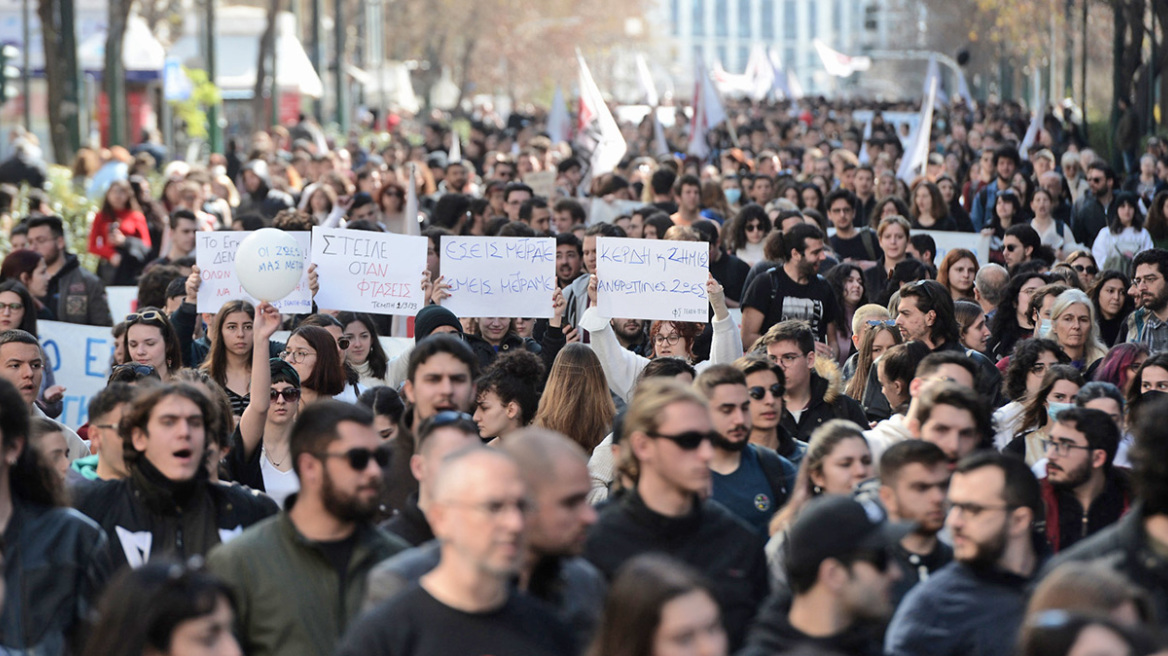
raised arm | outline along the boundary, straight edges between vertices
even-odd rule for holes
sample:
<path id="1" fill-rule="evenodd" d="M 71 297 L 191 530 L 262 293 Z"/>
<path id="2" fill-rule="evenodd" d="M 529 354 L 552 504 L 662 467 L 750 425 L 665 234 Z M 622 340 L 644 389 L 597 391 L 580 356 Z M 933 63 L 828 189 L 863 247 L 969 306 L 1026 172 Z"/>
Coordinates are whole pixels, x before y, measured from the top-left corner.
<path id="1" fill-rule="evenodd" d="M 714 312 L 714 319 L 712 323 L 711 364 L 729 364 L 741 357 L 744 352 L 741 335 L 728 311 L 723 288 L 711 275 L 707 282 L 707 289 L 710 305 Z"/>
<path id="2" fill-rule="evenodd" d="M 588 293 L 592 303 L 581 319 L 579 326 L 590 332 L 590 345 L 597 354 L 611 390 L 626 401 L 630 398 L 632 390 L 640 373 L 650 360 L 622 347 L 612 329 L 608 318 L 601 316 L 596 305 L 597 276 L 592 275 L 588 287 Z"/>
<path id="3" fill-rule="evenodd" d="M 269 340 L 281 325 L 281 314 L 269 303 L 265 302 L 256 307 L 253 331 L 253 348 L 250 390 L 250 401 L 241 418 L 239 428 L 244 450 L 243 456 L 245 461 L 251 457 L 262 441 L 267 413 L 270 406 L 269 392 L 271 385 L 271 374 L 269 362 Z"/>

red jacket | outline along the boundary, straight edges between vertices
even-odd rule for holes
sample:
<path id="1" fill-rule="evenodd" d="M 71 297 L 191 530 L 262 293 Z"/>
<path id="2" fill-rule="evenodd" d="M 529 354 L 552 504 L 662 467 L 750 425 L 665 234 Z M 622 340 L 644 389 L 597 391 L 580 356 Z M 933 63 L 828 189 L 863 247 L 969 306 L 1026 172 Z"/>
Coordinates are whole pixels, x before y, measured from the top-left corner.
<path id="1" fill-rule="evenodd" d="M 105 212 L 99 212 L 95 218 L 88 240 L 88 252 L 97 255 L 103 259 L 110 260 L 118 250 L 109 240 L 109 236 L 111 220 Z M 145 216 L 139 211 L 127 209 L 115 212 L 116 220 L 120 231 L 128 238 L 136 238 L 142 241 L 145 246 L 149 248 L 151 244 L 150 234 Z"/>

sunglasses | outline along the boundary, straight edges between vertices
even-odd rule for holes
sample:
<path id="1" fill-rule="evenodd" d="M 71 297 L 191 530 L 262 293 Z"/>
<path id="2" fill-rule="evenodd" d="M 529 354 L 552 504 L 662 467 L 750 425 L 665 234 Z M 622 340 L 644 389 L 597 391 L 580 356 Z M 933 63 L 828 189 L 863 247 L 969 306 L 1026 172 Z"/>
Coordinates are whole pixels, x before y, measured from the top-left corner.
<path id="1" fill-rule="evenodd" d="M 1073 265 L 1073 269 L 1079 273 L 1086 273 L 1090 275 L 1095 275 L 1098 273 L 1098 269 L 1094 266 L 1078 265 Z"/>
<path id="2" fill-rule="evenodd" d="M 748 388 L 748 393 L 751 398 L 757 400 L 762 400 L 765 396 L 768 389 L 774 398 L 781 398 L 785 392 L 783 385 L 776 383 L 767 388 L 762 386 L 756 386 Z"/>
<path id="3" fill-rule="evenodd" d="M 147 322 L 162 322 L 165 318 L 163 314 L 156 310 L 149 310 L 141 313 L 134 313 L 126 316 L 125 323 L 130 324 L 146 321 Z"/>
<path id="4" fill-rule="evenodd" d="M 341 351 L 346 351 L 349 347 L 351 343 L 350 339 L 342 337 L 337 340 L 338 346 Z"/>
<path id="5" fill-rule="evenodd" d="M 703 441 L 709 440 L 713 442 L 718 433 L 712 432 L 688 431 L 675 435 L 669 435 L 657 433 L 648 433 L 649 437 L 667 439 L 675 444 L 683 450 L 690 451 L 697 449 Z"/>
<path id="6" fill-rule="evenodd" d="M 280 396 L 288 403 L 295 403 L 301 398 L 301 388 L 291 387 L 280 390 L 274 389 L 270 389 L 270 401 L 275 403 Z"/>
<path id="7" fill-rule="evenodd" d="M 345 458 L 352 469 L 358 472 L 364 471 L 368 466 L 371 460 L 376 461 L 379 467 L 383 469 L 387 468 L 391 459 L 390 449 L 383 447 L 372 449 L 357 447 L 340 453 L 324 452 L 317 454 L 320 458 Z"/>
<path id="8" fill-rule="evenodd" d="M 128 363 L 126 364 L 116 365 L 111 369 L 111 375 L 125 371 L 132 371 L 136 376 L 143 377 L 151 376 L 155 375 L 155 369 L 153 366 L 136 363 Z"/>
<path id="9" fill-rule="evenodd" d="M 877 327 L 882 325 L 889 327 L 896 327 L 896 321 L 892 319 L 887 320 L 869 320 L 865 322 L 867 326 L 872 327 Z"/>
<path id="10" fill-rule="evenodd" d="M 432 428 L 437 428 L 453 424 L 462 421 L 474 421 L 473 416 L 467 413 L 453 410 L 446 410 L 435 414 L 431 419 Z"/>
<path id="11" fill-rule="evenodd" d="M 1012 252 L 1018 249 L 1018 245 L 1014 244 L 1009 244 L 1004 246 L 1004 250 L 1008 252 Z"/>

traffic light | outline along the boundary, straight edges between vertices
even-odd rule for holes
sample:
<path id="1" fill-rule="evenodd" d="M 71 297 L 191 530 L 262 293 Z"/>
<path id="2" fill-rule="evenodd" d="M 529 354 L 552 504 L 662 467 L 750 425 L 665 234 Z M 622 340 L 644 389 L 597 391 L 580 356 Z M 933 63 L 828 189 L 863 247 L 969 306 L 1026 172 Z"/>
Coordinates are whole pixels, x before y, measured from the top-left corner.
<path id="1" fill-rule="evenodd" d="M 20 93 L 15 81 L 21 77 L 21 72 L 17 67 L 10 64 L 20 56 L 20 51 L 13 45 L 2 45 L 0 49 L 0 105 L 17 97 Z"/>

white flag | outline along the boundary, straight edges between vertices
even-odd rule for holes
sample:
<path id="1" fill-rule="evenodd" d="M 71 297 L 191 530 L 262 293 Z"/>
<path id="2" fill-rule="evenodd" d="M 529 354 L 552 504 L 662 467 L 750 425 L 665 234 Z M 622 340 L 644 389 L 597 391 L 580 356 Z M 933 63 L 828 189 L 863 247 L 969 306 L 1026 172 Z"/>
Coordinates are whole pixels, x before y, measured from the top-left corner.
<path id="1" fill-rule="evenodd" d="M 460 139 L 458 133 L 453 130 L 451 132 L 451 145 L 447 159 L 448 163 L 462 162 Z"/>
<path id="2" fill-rule="evenodd" d="M 934 77 L 938 80 L 937 102 L 943 106 L 948 105 L 948 96 L 944 91 L 940 82 L 941 78 L 940 69 L 935 55 L 929 57 L 926 75 L 922 87 L 922 97 L 927 96 Z"/>
<path id="3" fill-rule="evenodd" d="M 858 71 L 867 71 L 871 66 L 871 59 L 863 56 L 848 56 L 829 47 L 819 39 L 814 39 L 813 43 L 828 73 L 837 77 L 847 77 Z"/>
<path id="4" fill-rule="evenodd" d="M 584 152 L 589 154 L 589 170 L 586 175 L 594 177 L 610 172 L 617 166 L 627 151 L 627 145 L 593 78 L 581 53 L 577 51 L 579 67 L 579 82 L 580 96 L 577 123 L 577 146 Z"/>
<path id="5" fill-rule="evenodd" d="M 939 80 L 934 78 L 922 106 L 919 124 L 909 139 L 909 145 L 903 156 L 897 177 L 910 184 L 915 177 L 925 171 L 929 152 L 933 112 Z"/>
<path id="6" fill-rule="evenodd" d="M 1036 142 L 1042 127 L 1045 111 L 1046 101 L 1044 89 L 1039 95 L 1039 102 L 1032 114 L 1032 119 L 1019 147 L 1020 155 L 1023 160 L 1029 160 L 1029 150 Z"/>
<path id="7" fill-rule="evenodd" d="M 547 121 L 547 129 L 550 140 L 554 143 L 568 142 L 570 138 L 570 119 L 561 87 L 557 83 Z"/>
<path id="8" fill-rule="evenodd" d="M 654 107 L 651 112 L 654 130 L 654 154 L 658 156 L 670 155 L 670 150 L 664 134 L 664 129 L 657 112 L 657 108 Z"/>
<path id="9" fill-rule="evenodd" d="M 405 225 L 405 235 L 420 236 L 419 211 L 419 205 L 416 188 L 416 168 L 414 162 L 409 162 L 407 165 L 409 172 L 409 178 L 406 190 L 406 199 L 404 211 Z"/>
<path id="10" fill-rule="evenodd" d="M 700 58 L 695 63 L 695 86 L 690 129 L 690 142 L 687 153 L 703 159 L 709 156 L 710 152 L 707 142 L 707 134 L 717 125 L 727 119 L 722 103 L 705 67 Z"/>
<path id="11" fill-rule="evenodd" d="M 639 79 L 645 94 L 645 102 L 651 107 L 656 107 L 659 103 L 659 95 L 646 61 L 643 55 L 639 53 L 636 56 L 636 63 Z"/>

